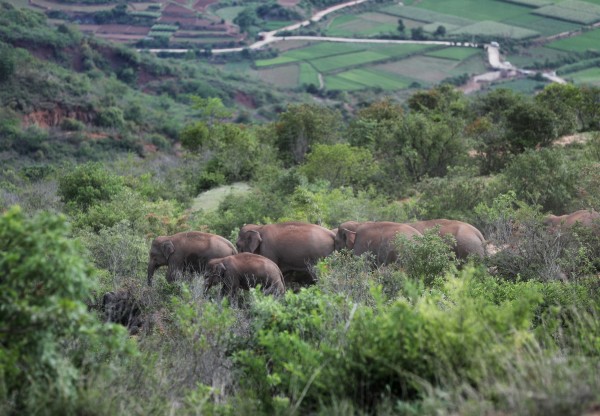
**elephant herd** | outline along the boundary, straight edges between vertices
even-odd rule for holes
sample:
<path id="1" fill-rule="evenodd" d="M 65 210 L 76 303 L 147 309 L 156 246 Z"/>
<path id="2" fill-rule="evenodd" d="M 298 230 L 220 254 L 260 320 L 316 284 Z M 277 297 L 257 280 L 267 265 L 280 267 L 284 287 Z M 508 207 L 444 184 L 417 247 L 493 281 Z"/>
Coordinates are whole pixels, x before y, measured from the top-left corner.
<path id="1" fill-rule="evenodd" d="M 486 242 L 481 232 L 471 224 L 456 220 L 438 219 L 408 223 L 400 223 L 380 221 L 357 222 L 349 221 L 332 230 L 314 224 L 299 222 L 289 222 L 261 225 L 247 224 L 240 229 L 235 246 L 219 235 L 194 231 L 185 232 L 155 238 L 150 248 L 147 279 L 150 286 L 156 267 L 167 266 L 166 280 L 172 283 L 178 274 L 187 270 L 204 273 L 207 290 L 217 284 L 221 284 L 223 295 L 235 296 L 240 288 L 247 290 L 260 284 L 266 294 L 282 295 L 290 284 L 310 285 L 315 282 L 311 267 L 320 259 L 326 257 L 336 250 L 347 249 L 357 256 L 367 252 L 373 253 L 377 266 L 394 263 L 398 256 L 394 242 L 399 234 L 410 240 L 435 227 L 439 236 L 452 236 L 448 241 L 458 259 L 465 260 L 470 257 L 483 258 L 486 254 Z M 572 227 L 576 222 L 588 227 L 600 219 L 600 214 L 594 211 L 581 210 L 571 214 L 559 217 L 551 215 L 544 219 L 549 231 Z"/>

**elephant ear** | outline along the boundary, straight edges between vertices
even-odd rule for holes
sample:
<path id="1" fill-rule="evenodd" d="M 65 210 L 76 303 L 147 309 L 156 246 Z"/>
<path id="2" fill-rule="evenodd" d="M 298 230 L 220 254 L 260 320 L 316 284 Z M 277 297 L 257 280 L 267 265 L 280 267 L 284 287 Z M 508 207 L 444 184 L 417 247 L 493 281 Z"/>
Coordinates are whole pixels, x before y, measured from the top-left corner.
<path id="1" fill-rule="evenodd" d="M 162 249 L 164 257 L 168 260 L 171 255 L 175 252 L 175 249 L 173 244 L 171 240 L 166 240 L 162 245 Z"/>
<path id="2" fill-rule="evenodd" d="M 248 237 L 249 241 L 249 243 L 248 248 L 250 253 L 256 254 L 260 245 L 262 242 L 262 238 L 259 232 L 257 231 L 249 231 Z"/>
<path id="3" fill-rule="evenodd" d="M 344 228 L 343 236 L 343 240 L 345 244 L 348 249 L 353 249 L 353 248 L 355 244 L 356 232 L 345 229 Z"/>

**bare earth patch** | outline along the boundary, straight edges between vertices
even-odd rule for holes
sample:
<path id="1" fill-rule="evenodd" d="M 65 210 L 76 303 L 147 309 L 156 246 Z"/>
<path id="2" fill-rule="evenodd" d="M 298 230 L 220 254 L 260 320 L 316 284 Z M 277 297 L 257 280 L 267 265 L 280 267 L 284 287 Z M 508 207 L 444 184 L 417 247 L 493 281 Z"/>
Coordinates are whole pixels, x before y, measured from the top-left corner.
<path id="1" fill-rule="evenodd" d="M 574 143 L 584 143 L 590 139 L 591 134 L 589 133 L 580 133 L 576 134 L 564 136 L 554 141 L 554 145 L 563 146 L 565 146 Z"/>

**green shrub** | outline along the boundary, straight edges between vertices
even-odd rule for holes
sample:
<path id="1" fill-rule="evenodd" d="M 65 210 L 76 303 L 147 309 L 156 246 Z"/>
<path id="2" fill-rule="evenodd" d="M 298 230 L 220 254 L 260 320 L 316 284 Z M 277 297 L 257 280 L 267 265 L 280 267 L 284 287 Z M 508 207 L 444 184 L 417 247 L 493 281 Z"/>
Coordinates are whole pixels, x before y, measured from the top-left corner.
<path id="1" fill-rule="evenodd" d="M 78 397 L 86 387 L 83 381 L 87 375 L 99 370 L 107 358 L 125 349 L 127 342 L 123 328 L 101 324 L 85 305 L 94 284 L 94 274 L 77 241 L 72 239 L 64 217 L 44 213 L 27 220 L 18 207 L 13 207 L 0 217 L 0 312 L 0 342 L 2 346 L 0 353 L 0 408 L 5 413 L 75 413 Z"/>
<path id="2" fill-rule="evenodd" d="M 438 278 L 444 277 L 447 274 L 452 272 L 454 268 L 458 263 L 453 248 L 456 242 L 453 236 L 447 235 L 442 238 L 438 234 L 440 226 L 426 230 L 422 236 L 415 236 L 411 239 L 406 238 L 406 236 L 399 235 L 395 243 L 398 254 L 397 263 L 410 278 L 417 280 L 423 280 L 428 287 Z"/>
<path id="3" fill-rule="evenodd" d="M 59 178 L 58 194 L 70 209 L 86 211 L 92 205 L 100 201 L 109 201 L 120 192 L 123 190 L 123 183 L 122 178 L 110 173 L 101 163 L 87 163 L 77 166 Z"/>

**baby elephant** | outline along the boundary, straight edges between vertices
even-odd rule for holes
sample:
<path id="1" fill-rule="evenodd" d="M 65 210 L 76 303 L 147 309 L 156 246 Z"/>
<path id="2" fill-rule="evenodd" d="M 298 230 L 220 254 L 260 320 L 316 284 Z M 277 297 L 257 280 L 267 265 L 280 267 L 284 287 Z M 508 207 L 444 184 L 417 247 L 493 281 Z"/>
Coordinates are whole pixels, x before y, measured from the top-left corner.
<path id="1" fill-rule="evenodd" d="M 221 292 L 223 295 L 228 294 L 235 299 L 239 288 L 247 290 L 260 284 L 264 293 L 267 294 L 282 295 L 285 291 L 285 286 L 281 270 L 274 262 L 263 256 L 250 253 L 241 253 L 225 257 L 213 259 L 208 262 L 205 278 L 206 285 L 205 290 L 207 291 L 214 285 L 218 283 L 223 283 Z"/>

